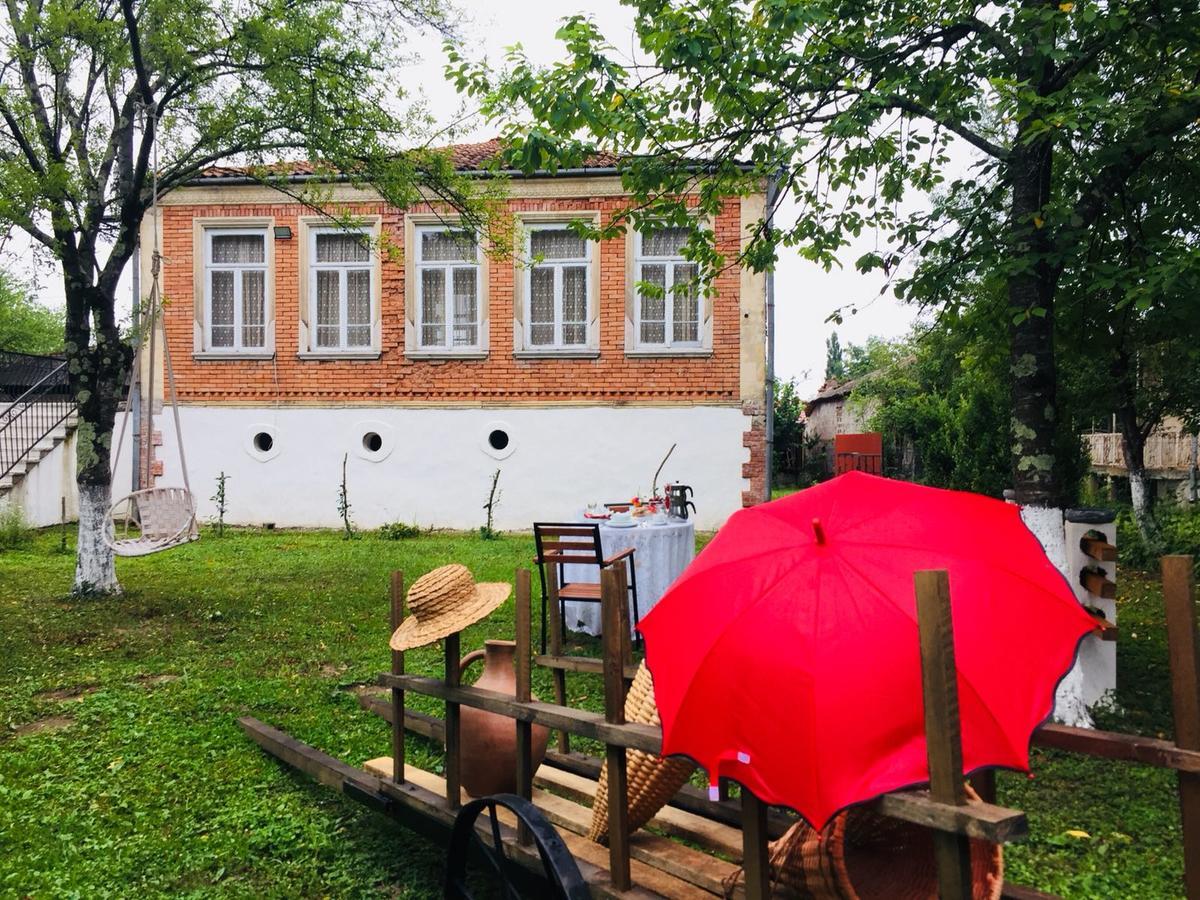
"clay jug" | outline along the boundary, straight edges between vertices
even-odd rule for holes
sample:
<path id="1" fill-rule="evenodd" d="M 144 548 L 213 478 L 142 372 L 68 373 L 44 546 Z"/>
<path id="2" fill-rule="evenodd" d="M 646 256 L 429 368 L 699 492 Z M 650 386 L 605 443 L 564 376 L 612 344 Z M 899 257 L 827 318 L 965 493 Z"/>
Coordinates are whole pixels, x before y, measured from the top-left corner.
<path id="1" fill-rule="evenodd" d="M 463 705 L 460 709 L 461 734 L 460 745 L 461 778 L 463 787 L 474 797 L 516 792 L 516 732 L 514 719 Z M 509 695 L 515 696 L 515 641 L 486 640 L 484 649 L 470 652 L 460 660 L 460 672 L 477 659 L 484 659 L 484 670 L 473 686 Z M 532 725 L 532 761 L 535 772 L 545 757 L 549 734 L 544 726 Z"/>

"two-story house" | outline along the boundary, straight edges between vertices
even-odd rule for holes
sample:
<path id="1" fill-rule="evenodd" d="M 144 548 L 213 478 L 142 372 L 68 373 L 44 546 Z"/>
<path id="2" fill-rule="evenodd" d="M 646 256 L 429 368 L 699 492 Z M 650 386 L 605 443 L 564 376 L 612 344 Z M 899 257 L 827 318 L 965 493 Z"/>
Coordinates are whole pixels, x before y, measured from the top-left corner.
<path id="1" fill-rule="evenodd" d="M 620 500 L 650 489 L 656 468 L 672 443 L 678 445 L 659 479 L 694 486 L 700 527 L 717 527 L 736 508 L 763 500 L 765 472 L 766 276 L 731 265 L 716 280 L 714 293 L 669 290 L 696 275 L 680 251 L 686 230 L 659 228 L 599 242 L 585 241 L 566 226 L 574 218 L 604 221 L 627 202 L 616 169 L 603 163 L 551 177 L 513 178 L 506 201 L 516 224 L 514 254 L 492 257 L 429 205 L 400 210 L 348 182 L 331 184 L 332 202 L 352 212 L 364 231 L 402 252 L 382 253 L 279 190 L 261 185 L 234 168 L 213 169 L 159 203 L 165 326 L 177 382 L 181 426 L 194 493 L 206 518 L 218 472 L 227 473 L 228 522 L 290 526 L 334 525 L 344 456 L 353 519 L 365 528 L 394 520 L 457 528 L 478 528 L 493 474 L 501 469 L 497 527 L 516 528 L 578 514 L 587 503 Z M 706 224 L 731 262 L 765 212 L 762 193 L 730 200 Z M 152 448 L 161 484 L 180 484 L 172 418 L 159 413 L 154 426 L 162 441 Z M 459 169 L 486 177 L 481 167 L 499 148 L 489 142 L 452 148 Z M 667 297 L 639 297 L 638 281 L 663 285 Z M 159 355 L 153 393 L 161 406 L 164 379 Z M 150 285 L 149 253 L 142 253 L 142 286 Z M 154 230 L 148 216 L 142 246 L 151 247 Z M 311 168 L 297 164 L 291 178 L 311 177 Z"/>

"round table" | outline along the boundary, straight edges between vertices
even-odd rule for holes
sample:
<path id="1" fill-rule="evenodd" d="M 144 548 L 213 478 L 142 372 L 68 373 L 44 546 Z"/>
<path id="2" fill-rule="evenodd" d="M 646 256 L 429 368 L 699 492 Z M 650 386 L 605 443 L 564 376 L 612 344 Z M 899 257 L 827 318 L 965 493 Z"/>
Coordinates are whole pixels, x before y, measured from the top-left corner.
<path id="1" fill-rule="evenodd" d="M 695 556 L 695 526 L 691 520 L 670 519 L 666 525 L 641 525 L 625 528 L 614 527 L 603 522 L 599 523 L 602 548 L 606 558 L 630 547 L 634 548 L 634 563 L 637 586 L 638 612 L 644 618 Z M 599 603 L 566 601 L 564 623 L 567 629 L 597 636 L 601 631 L 601 608 Z M 599 570 L 596 566 L 565 565 L 563 578 L 568 582 L 599 582 Z M 633 625 L 633 611 L 631 602 L 628 621 Z M 592 520 L 580 519 L 584 523 L 592 524 Z"/>

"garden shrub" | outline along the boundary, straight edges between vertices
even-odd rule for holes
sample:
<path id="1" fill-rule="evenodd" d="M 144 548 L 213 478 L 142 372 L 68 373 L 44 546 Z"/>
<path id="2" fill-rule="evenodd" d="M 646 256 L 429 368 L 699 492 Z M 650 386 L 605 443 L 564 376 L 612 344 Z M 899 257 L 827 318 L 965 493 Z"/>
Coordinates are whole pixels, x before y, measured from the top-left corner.
<path id="1" fill-rule="evenodd" d="M 0 549 L 13 549 L 24 543 L 30 536 L 30 529 L 25 519 L 22 508 L 18 505 L 9 501 L 0 501 Z"/>
<path id="2" fill-rule="evenodd" d="M 378 535 L 381 539 L 390 540 L 399 540 L 418 537 L 421 533 L 421 528 L 417 525 L 398 521 L 386 524 L 379 528 Z"/>

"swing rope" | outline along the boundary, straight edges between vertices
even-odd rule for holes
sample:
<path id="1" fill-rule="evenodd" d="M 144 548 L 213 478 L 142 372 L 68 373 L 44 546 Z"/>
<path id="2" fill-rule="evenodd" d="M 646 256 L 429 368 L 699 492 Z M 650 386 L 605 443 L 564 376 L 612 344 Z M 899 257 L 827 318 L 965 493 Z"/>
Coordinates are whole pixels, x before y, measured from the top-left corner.
<path id="1" fill-rule="evenodd" d="M 137 490 L 113 504 L 106 522 L 104 541 L 118 556 L 146 555 L 197 539 L 196 505 L 191 490 L 178 406 L 177 388 L 168 337 L 159 317 L 162 310 L 160 286 L 162 256 L 159 250 L 160 228 L 158 201 L 158 168 L 157 121 L 152 111 L 144 110 L 148 125 L 152 130 L 152 197 L 153 245 L 151 271 L 151 287 L 147 312 L 151 370 L 156 328 L 162 327 L 164 360 L 184 488 L 150 487 Z M 128 532 L 129 510 L 137 504 L 141 537 L 117 539 L 113 533 L 113 513 L 122 503 L 127 504 L 126 528 Z M 134 372 L 131 376 L 115 459 L 119 460 L 132 405 L 133 394 L 139 380 Z M 147 418 L 152 436 L 153 430 L 153 397 L 149 397 L 150 408 Z M 135 362 L 139 370 L 144 342 L 139 339 Z M 152 466 L 147 464 L 147 480 L 153 477 Z"/>

